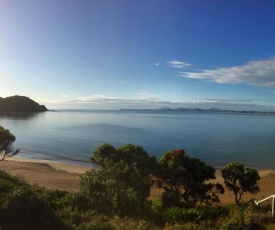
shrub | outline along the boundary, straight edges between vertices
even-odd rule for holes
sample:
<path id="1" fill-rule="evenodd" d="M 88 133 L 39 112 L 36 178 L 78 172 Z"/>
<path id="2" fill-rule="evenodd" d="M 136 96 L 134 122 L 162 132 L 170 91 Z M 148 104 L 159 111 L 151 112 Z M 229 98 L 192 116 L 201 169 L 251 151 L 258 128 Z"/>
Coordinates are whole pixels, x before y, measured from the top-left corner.
<path id="1" fill-rule="evenodd" d="M 205 182 L 211 179 L 215 179 L 215 169 L 199 159 L 187 156 L 184 149 L 180 149 L 164 153 L 158 163 L 158 169 L 156 173 L 156 177 L 158 178 L 159 182 L 158 184 L 162 185 L 165 190 L 162 197 L 164 207 L 169 208 L 175 206 L 187 208 L 194 207 L 198 203 L 212 204 L 214 202 L 219 202 L 218 193 L 223 193 L 224 189 L 222 185 L 218 183 L 217 184 Z"/>
<path id="2" fill-rule="evenodd" d="M 164 214 L 166 222 L 192 222 L 196 220 L 201 217 L 203 213 L 202 211 L 195 208 L 188 209 L 184 209 L 177 207 L 172 207 L 174 208 L 167 209 Z"/>
<path id="3" fill-rule="evenodd" d="M 0 178 L 0 193 L 5 193 L 14 188 L 16 186 L 10 181 L 8 181 L 2 178 Z"/>
<path id="4" fill-rule="evenodd" d="M 229 206 L 220 206 L 208 207 L 206 206 L 201 208 L 202 212 L 202 218 L 200 219 L 207 220 L 217 220 L 218 218 L 227 217 L 229 215 L 231 207 Z"/>
<path id="5" fill-rule="evenodd" d="M 9 130 L 4 128 L 5 127 L 0 126 L 0 153 L 2 154 L 2 158 L 0 160 L 4 160 L 8 153 L 12 152 L 13 150 L 13 149 L 12 145 L 16 138 Z"/>
<path id="6" fill-rule="evenodd" d="M 0 219 L 5 221 L 10 222 L 21 224 L 27 224 L 43 226 L 53 226 L 57 227 L 61 229 L 65 227 L 56 215 L 52 209 L 49 204 L 51 200 L 45 189 L 40 189 L 36 186 L 31 186 L 27 184 L 18 178 L 10 176 L 6 173 L 0 170 L 0 185 L 1 189 L 0 208 Z"/>
<path id="7" fill-rule="evenodd" d="M 100 170 L 92 170 L 81 176 L 81 192 L 90 199 L 92 207 L 103 214 L 117 214 L 121 216 L 138 216 L 145 215 L 148 211 L 148 203 L 147 198 L 150 194 L 150 188 L 152 184 L 150 174 L 156 163 L 155 157 L 150 157 L 146 151 L 145 152 L 141 146 L 127 145 L 116 149 L 111 145 L 105 144 L 98 147 L 91 158 L 92 163 L 97 164 L 100 168 Z"/>
<path id="8" fill-rule="evenodd" d="M 148 219 L 153 220 L 151 221 L 157 225 L 164 225 L 165 223 L 165 221 L 162 209 L 162 204 L 161 200 L 153 200 L 151 203 L 151 207 L 150 218 Z"/>
<path id="9" fill-rule="evenodd" d="M 238 205 L 239 204 L 242 197 L 245 192 L 255 193 L 259 191 L 260 189 L 258 185 L 257 187 L 257 181 L 260 180 L 260 177 L 257 170 L 250 168 L 245 167 L 244 164 L 234 162 L 226 164 L 222 169 L 221 172 L 224 179 L 224 182 L 228 190 L 233 191 L 234 196 L 236 205 Z"/>

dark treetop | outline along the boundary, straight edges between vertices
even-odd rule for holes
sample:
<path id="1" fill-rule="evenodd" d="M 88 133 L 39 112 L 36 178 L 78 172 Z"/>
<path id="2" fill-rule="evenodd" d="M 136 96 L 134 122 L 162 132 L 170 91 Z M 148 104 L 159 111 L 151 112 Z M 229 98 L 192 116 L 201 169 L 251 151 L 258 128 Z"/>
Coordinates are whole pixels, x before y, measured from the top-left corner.
<path id="1" fill-rule="evenodd" d="M 0 96 L 0 113 L 29 113 L 44 112 L 49 110 L 43 105 L 40 105 L 36 102 L 29 98 L 24 96 L 10 96 L 12 97 L 1 98 Z"/>

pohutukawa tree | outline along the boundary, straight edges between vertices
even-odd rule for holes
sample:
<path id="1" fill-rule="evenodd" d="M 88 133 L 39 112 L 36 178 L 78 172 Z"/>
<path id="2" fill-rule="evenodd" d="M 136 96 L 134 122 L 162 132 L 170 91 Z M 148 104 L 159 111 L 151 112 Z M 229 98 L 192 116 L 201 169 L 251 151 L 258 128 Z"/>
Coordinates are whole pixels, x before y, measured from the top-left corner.
<path id="1" fill-rule="evenodd" d="M 259 192 L 260 190 L 259 186 L 257 185 L 257 181 L 260 180 L 260 177 L 257 170 L 250 168 L 245 167 L 244 164 L 236 162 L 226 164 L 222 169 L 221 172 L 224 179 L 224 182 L 228 190 L 233 191 L 236 205 L 238 205 L 239 204 L 241 199 L 245 192 L 254 193 Z"/>
<path id="2" fill-rule="evenodd" d="M 1 160 L 4 160 L 9 153 L 13 151 L 13 149 L 12 145 L 16 138 L 15 137 L 9 130 L 4 128 L 5 127 L 0 126 L 0 152 L 2 157 Z"/>
<path id="3" fill-rule="evenodd" d="M 215 179 L 215 168 L 196 158 L 190 157 L 186 154 L 184 149 L 180 149 L 167 152 L 166 151 L 160 160 L 159 159 L 157 173 L 156 175 L 159 180 L 159 185 L 165 189 L 162 195 L 162 202 L 164 206 L 168 208 L 174 206 L 183 207 L 187 208 L 192 207 L 197 203 L 202 203 L 211 204 L 214 202 L 219 202 L 218 193 L 223 193 L 224 189 L 222 185 L 218 183 L 205 182 L 211 179 Z"/>
<path id="4" fill-rule="evenodd" d="M 89 197 L 93 206 L 99 211 L 105 213 L 109 213 L 122 215 L 130 215 L 135 216 L 144 214 L 146 208 L 149 204 L 147 198 L 150 194 L 150 189 L 152 182 L 150 175 L 152 170 L 156 164 L 156 158 L 148 155 L 148 154 L 142 147 L 129 144 L 116 149 L 111 144 L 103 144 L 96 149 L 91 158 L 91 162 L 100 167 L 100 170 L 92 170 L 88 172 L 81 177 L 81 188 L 83 193 Z"/>

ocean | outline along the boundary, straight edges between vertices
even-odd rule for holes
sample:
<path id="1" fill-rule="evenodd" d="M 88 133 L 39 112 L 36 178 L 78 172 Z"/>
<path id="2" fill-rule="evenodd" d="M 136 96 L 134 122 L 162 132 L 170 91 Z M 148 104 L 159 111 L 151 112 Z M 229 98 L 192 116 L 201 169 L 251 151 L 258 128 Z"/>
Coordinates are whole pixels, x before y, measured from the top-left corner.
<path id="1" fill-rule="evenodd" d="M 90 165 L 89 159 L 95 149 L 103 143 L 109 143 L 116 147 L 128 144 L 140 145 L 150 154 L 160 158 L 164 152 L 175 149 L 184 148 L 189 156 L 196 157 L 217 168 L 221 167 L 227 163 L 234 161 L 243 162 L 248 166 L 260 169 L 275 169 L 275 115 L 259 114 L 225 113 L 206 111 L 197 112 L 193 111 L 111 111 L 89 110 L 60 110 L 34 114 L 0 114 L 0 125 L 11 131 L 17 137 L 13 147 L 21 150 L 17 157 L 41 160 L 46 160 L 85 166 Z"/>

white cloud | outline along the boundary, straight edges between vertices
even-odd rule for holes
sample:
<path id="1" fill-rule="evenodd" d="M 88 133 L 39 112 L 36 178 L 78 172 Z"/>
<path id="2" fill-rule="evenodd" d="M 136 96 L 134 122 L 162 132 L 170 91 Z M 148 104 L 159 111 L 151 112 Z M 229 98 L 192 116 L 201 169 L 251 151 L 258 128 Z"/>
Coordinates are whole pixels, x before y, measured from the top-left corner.
<path id="1" fill-rule="evenodd" d="M 161 64 L 157 63 L 154 63 L 154 65 L 159 66 Z"/>
<path id="2" fill-rule="evenodd" d="M 240 83 L 250 85 L 270 87 L 275 87 L 275 58 L 269 58 L 271 59 L 256 61 L 251 61 L 243 65 L 230 67 L 226 68 L 220 68 L 212 70 L 203 70 L 199 72 L 180 72 L 179 75 L 180 76 L 188 78 L 198 79 L 215 82 L 217 83 L 238 84 Z"/>
<path id="3" fill-rule="evenodd" d="M 81 97 L 73 99 L 67 99 L 55 101 L 55 103 L 64 103 L 69 104 L 74 103 L 78 104 L 80 103 L 84 104 L 89 103 L 94 104 L 99 103 L 118 103 L 123 105 L 124 104 L 144 104 L 160 102 L 161 101 L 154 97 L 153 96 L 153 95 L 149 93 L 138 93 L 138 97 L 136 98 L 124 98 L 111 96 L 99 95 L 95 95 L 88 97 Z"/>
<path id="4" fill-rule="evenodd" d="M 192 64 L 185 62 L 179 61 L 175 61 L 175 60 L 173 61 L 168 61 L 167 63 L 170 67 L 177 68 L 185 68 L 192 65 Z"/>
<path id="5" fill-rule="evenodd" d="M 149 100 L 153 101 L 154 100 L 158 100 L 158 99 L 157 95 L 150 93 L 144 92 L 140 92 L 138 93 L 137 94 L 137 99 Z"/>
<path id="6" fill-rule="evenodd" d="M 246 110 L 271 111 L 275 111 L 274 100 L 262 100 L 254 98 L 242 99 L 229 99 L 209 98 L 205 98 L 195 99 L 187 101 L 182 100 L 180 101 L 162 100 L 155 96 L 149 93 L 138 93 L 136 98 L 128 98 L 116 97 L 112 95 L 95 95 L 87 97 L 81 97 L 73 99 L 63 99 L 56 101 L 52 101 L 41 103 L 46 105 L 49 109 L 56 109 L 60 108 L 69 109 L 119 109 L 123 108 L 130 109 L 158 109 L 164 107 L 177 108 L 181 107 L 186 108 L 194 108 L 209 109 L 215 107 L 220 109 L 235 110 Z"/>

